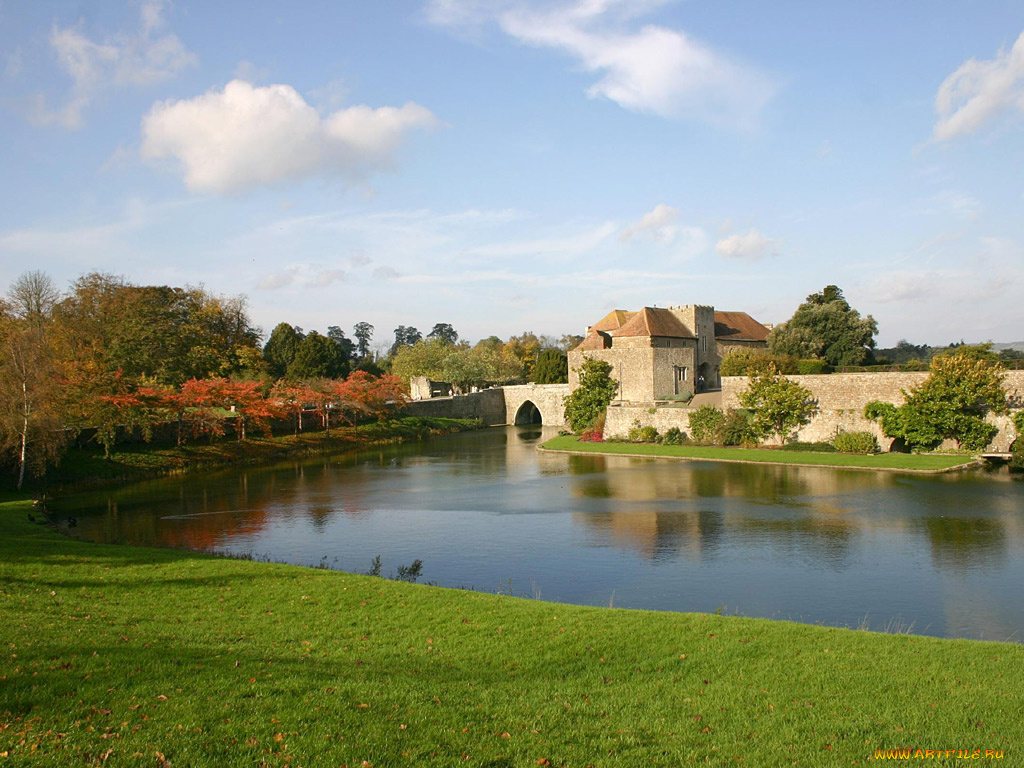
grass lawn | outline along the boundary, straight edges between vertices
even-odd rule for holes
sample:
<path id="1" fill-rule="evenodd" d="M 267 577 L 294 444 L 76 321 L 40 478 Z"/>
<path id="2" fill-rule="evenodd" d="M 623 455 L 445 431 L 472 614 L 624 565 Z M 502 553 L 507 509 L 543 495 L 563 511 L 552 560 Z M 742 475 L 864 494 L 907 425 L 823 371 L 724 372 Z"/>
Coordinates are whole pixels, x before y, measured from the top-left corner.
<path id="1" fill-rule="evenodd" d="M 766 766 L 864 766 L 879 749 L 1003 750 L 1006 765 L 1024 765 L 1024 646 L 882 634 L 745 618 L 574 607 L 284 565 L 222 559 L 184 552 L 81 543 L 28 520 L 29 501 L 0 503 L 0 606 L 3 658 L 0 662 L 0 766 L 362 767 L 367 766 L 676 766 L 690 764 Z M 953 753 L 934 764 L 958 765 Z"/>
<path id="2" fill-rule="evenodd" d="M 973 458 L 963 455 L 882 453 L 873 455 L 862 455 L 727 447 L 684 445 L 680 446 L 610 442 L 603 443 L 581 442 L 574 436 L 559 436 L 544 443 L 542 447 L 548 450 L 581 452 L 650 457 L 781 464 L 787 464 L 912 471 L 942 471 L 972 463 Z"/>

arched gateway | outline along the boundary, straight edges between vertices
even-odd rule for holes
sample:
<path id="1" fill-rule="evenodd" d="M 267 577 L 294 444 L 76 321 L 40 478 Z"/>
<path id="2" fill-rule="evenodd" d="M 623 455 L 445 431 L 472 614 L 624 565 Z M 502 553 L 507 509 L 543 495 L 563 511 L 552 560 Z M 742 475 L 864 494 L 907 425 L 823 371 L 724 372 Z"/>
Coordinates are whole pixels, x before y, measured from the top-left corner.
<path id="1" fill-rule="evenodd" d="M 538 407 L 531 401 L 527 399 L 518 409 L 513 419 L 512 423 L 516 425 L 543 424 L 543 417 Z"/>

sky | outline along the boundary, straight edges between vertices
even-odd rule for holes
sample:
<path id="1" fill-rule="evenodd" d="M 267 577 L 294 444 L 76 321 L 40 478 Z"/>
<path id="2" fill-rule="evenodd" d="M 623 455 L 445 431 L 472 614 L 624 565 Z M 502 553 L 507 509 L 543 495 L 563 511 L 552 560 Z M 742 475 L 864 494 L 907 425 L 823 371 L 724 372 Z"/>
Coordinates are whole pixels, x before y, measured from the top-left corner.
<path id="1" fill-rule="evenodd" d="M 312 330 L 371 322 L 377 343 L 389 343 L 397 326 L 449 323 L 464 337 L 580 333 L 610 310 L 695 303 L 747 312 L 765 324 L 785 321 L 805 297 L 832 283 L 879 325 L 878 345 L 1024 340 L 1024 4 L 1018 0 L 775 0 L 409 0 L 274 2 L 162 0 L 0 1 L 0 292 L 26 270 L 43 270 L 62 288 L 93 270 L 118 275 L 136 284 L 202 285 L 215 294 L 246 295 L 252 319 L 267 333 L 280 321 Z"/>

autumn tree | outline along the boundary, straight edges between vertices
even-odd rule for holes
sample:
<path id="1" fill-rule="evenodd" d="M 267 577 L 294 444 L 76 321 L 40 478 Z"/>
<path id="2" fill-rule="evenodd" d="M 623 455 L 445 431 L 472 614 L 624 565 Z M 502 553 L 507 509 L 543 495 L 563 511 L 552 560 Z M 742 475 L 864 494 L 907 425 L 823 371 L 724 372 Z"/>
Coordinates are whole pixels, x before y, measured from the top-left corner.
<path id="1" fill-rule="evenodd" d="M 817 405 L 809 390 L 780 374 L 773 364 L 749 376 L 747 389 L 739 395 L 739 403 L 753 414 L 752 427 L 760 438 L 775 434 L 781 442 L 785 442 L 796 429 L 808 423 L 817 410 Z"/>
<path id="2" fill-rule="evenodd" d="M 14 458 L 17 475 L 16 487 L 22 488 L 27 470 L 40 475 L 47 465 L 59 459 L 64 443 L 65 433 L 59 409 L 60 397 L 59 371 L 52 347 L 43 329 L 35 322 L 36 318 L 17 319 L 0 303 L 0 413 L 0 451 Z"/>

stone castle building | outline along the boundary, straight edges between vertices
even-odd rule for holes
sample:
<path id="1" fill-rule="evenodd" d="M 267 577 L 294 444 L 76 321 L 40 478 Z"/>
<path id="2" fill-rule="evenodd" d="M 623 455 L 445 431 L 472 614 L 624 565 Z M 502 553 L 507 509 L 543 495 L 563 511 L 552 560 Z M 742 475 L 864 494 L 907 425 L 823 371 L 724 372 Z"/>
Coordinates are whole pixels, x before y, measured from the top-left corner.
<path id="1" fill-rule="evenodd" d="M 719 368 L 722 358 L 732 347 L 766 348 L 770 326 L 763 325 L 744 312 L 724 312 L 705 305 L 682 305 L 665 308 L 645 307 L 637 311 L 614 310 L 586 330 L 584 340 L 569 353 L 569 390 L 578 385 L 578 369 L 586 357 L 606 361 L 612 365 L 612 378 L 620 384 L 617 400 L 639 402 L 684 398 L 705 390 L 721 388 Z"/>

